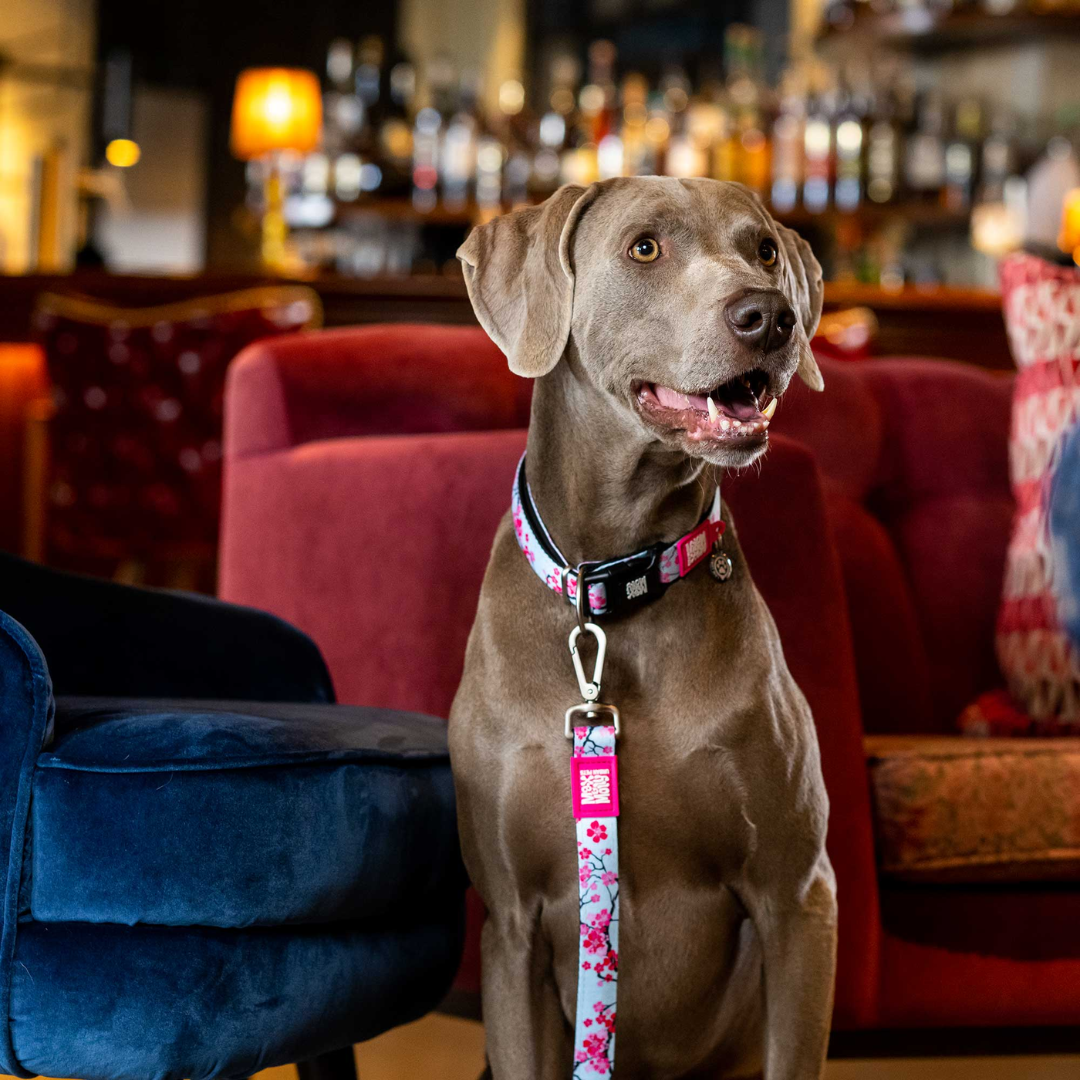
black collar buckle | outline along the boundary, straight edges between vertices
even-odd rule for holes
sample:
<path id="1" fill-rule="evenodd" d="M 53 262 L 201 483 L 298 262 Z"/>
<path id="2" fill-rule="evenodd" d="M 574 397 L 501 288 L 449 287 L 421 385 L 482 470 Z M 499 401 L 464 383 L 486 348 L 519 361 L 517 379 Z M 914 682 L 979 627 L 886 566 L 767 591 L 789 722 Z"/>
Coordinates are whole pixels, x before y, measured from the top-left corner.
<path id="1" fill-rule="evenodd" d="M 661 580 L 660 573 L 661 556 L 668 546 L 661 542 L 626 557 L 602 563 L 585 571 L 584 582 L 586 590 L 591 585 L 604 584 L 606 593 L 606 605 L 597 611 L 591 609 L 586 591 L 586 605 L 590 614 L 608 617 L 616 617 L 659 598 L 670 584 Z"/>

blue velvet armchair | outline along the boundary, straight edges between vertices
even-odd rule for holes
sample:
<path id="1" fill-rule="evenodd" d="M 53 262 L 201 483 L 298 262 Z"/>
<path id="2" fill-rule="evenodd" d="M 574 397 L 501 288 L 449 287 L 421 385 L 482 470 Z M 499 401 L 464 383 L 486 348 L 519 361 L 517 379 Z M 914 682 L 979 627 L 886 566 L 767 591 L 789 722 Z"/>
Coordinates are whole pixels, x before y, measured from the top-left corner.
<path id="1" fill-rule="evenodd" d="M 465 880 L 458 849 L 444 723 L 428 716 L 334 705 L 329 673 L 311 640 L 272 616 L 196 596 L 137 589 L 56 573 L 0 554 L 0 833 L 8 842 L 0 958 L 0 1071 L 24 1077 L 39 1074 L 102 1080 L 174 1080 L 246 1076 L 268 1066 L 313 1059 L 425 1014 L 446 994 L 460 958 Z"/>

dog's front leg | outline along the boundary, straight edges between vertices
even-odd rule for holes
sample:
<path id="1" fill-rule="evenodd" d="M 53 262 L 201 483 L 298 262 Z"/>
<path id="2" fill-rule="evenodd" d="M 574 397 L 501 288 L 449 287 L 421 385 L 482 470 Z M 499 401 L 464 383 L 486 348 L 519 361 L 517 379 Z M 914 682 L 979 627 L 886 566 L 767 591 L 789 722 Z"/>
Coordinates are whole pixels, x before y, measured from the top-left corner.
<path id="1" fill-rule="evenodd" d="M 573 1053 L 572 1033 L 560 1005 L 557 989 L 553 979 L 551 948 L 543 937 L 537 920 L 499 919 L 489 916 L 482 933 L 483 990 L 482 995 L 488 1062 L 493 1080 L 565 1080 L 570 1075 Z"/>
<path id="2" fill-rule="evenodd" d="M 763 949 L 765 993 L 765 1080 L 818 1080 L 823 1074 L 831 1022 L 834 985 L 837 911 L 834 874 L 824 855 L 821 864 L 796 886 L 778 894 L 774 883 L 770 889 L 749 888 L 743 896 Z"/>

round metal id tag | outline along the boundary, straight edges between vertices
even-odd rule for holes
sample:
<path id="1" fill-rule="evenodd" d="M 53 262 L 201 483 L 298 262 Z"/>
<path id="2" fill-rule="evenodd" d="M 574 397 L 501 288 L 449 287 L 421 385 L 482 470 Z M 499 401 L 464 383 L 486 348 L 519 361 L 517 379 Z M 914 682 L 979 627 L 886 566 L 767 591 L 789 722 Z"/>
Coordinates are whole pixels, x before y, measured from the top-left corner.
<path id="1" fill-rule="evenodd" d="M 726 582 L 731 578 L 733 571 L 733 564 L 728 555 L 720 548 L 716 548 L 710 558 L 709 567 L 710 574 L 719 582 Z"/>

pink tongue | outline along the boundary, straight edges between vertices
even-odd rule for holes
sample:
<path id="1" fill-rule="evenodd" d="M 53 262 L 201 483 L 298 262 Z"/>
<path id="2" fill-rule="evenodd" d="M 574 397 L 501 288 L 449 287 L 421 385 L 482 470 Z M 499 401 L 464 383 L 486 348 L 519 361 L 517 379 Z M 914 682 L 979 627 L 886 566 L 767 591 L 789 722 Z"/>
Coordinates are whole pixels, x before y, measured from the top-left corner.
<path id="1" fill-rule="evenodd" d="M 743 400 L 733 399 L 726 401 L 717 401 L 718 406 L 721 412 L 731 417 L 744 421 L 756 419 L 760 416 L 759 410 L 752 400 Z"/>
<path id="2" fill-rule="evenodd" d="M 676 410 L 694 409 L 703 412 L 707 412 L 707 403 L 704 395 L 687 395 L 656 383 L 654 390 L 657 399 L 661 406 Z"/>
<path id="3" fill-rule="evenodd" d="M 719 412 L 731 419 L 749 421 L 763 418 L 750 392 L 739 387 L 729 388 L 725 397 L 715 399 Z M 656 383 L 653 390 L 660 405 L 675 410 L 684 410 L 693 409 L 702 413 L 707 413 L 707 401 L 705 395 L 687 395 Z"/>

